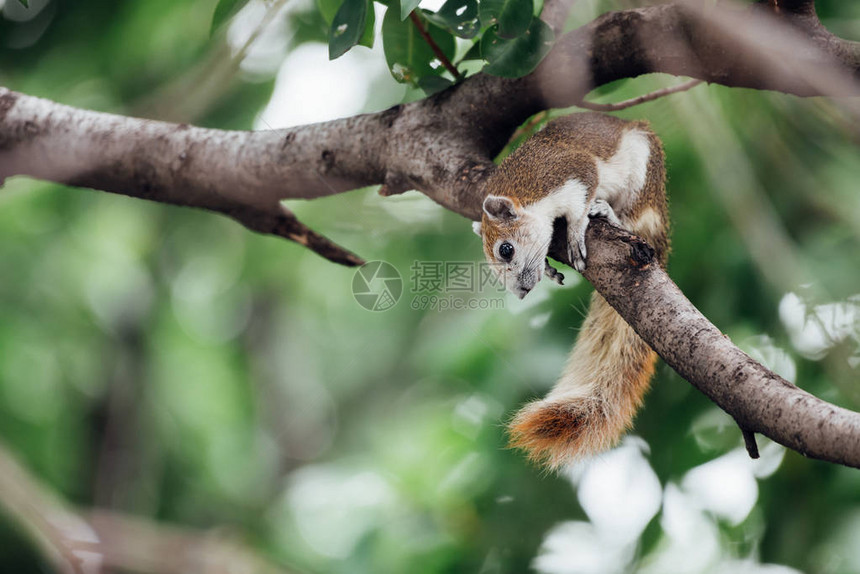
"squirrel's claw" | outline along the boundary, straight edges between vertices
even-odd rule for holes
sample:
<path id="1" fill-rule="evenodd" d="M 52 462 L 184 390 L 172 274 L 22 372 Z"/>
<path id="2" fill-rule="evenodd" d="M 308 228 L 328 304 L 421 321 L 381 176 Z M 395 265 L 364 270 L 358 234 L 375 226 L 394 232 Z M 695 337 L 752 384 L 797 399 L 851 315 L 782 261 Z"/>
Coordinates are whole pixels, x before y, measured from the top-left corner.
<path id="1" fill-rule="evenodd" d="M 596 199 L 591 204 L 587 213 L 587 217 L 583 218 L 575 224 L 569 226 L 568 241 L 568 255 L 573 267 L 581 273 L 585 270 L 586 266 L 587 251 L 585 243 L 585 234 L 590 218 L 601 217 L 606 218 L 610 224 L 621 227 L 621 223 L 614 210 L 610 204 L 604 200 L 600 199 Z"/>
<path id="2" fill-rule="evenodd" d="M 548 259 L 545 259 L 544 275 L 553 281 L 560 285 L 564 285 L 563 281 L 564 279 L 564 275 L 553 267 L 549 262 Z"/>
<path id="3" fill-rule="evenodd" d="M 569 227 L 568 240 L 568 257 L 574 269 L 581 273 L 585 270 L 586 266 L 587 249 L 585 243 L 585 232 L 588 222 L 588 218 L 583 218 L 583 220 Z"/>

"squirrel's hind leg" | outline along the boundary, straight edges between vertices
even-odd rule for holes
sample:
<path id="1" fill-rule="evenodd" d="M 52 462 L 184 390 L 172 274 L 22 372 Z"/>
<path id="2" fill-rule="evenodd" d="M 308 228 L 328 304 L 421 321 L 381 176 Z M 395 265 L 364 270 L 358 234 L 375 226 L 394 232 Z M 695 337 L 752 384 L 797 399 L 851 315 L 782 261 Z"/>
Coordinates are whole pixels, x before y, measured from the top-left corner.
<path id="1" fill-rule="evenodd" d="M 592 203 L 589 209 L 588 216 L 589 218 L 602 217 L 606 218 L 610 224 L 619 227 L 623 227 L 619 218 L 610 204 L 606 201 L 602 199 L 595 199 Z"/>

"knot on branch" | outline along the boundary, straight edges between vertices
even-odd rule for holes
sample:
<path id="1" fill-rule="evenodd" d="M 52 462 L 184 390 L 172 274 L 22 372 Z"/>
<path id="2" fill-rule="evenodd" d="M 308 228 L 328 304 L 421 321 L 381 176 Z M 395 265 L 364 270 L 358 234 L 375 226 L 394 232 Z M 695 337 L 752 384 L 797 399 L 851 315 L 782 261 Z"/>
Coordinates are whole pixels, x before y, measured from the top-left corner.
<path id="1" fill-rule="evenodd" d="M 491 161 L 487 160 L 481 160 L 471 159 L 464 162 L 459 169 L 457 176 L 459 181 L 469 185 L 475 185 L 484 182 L 492 173 L 496 168 L 495 164 Z"/>
<path id="2" fill-rule="evenodd" d="M 637 236 L 630 236 L 619 238 L 630 246 L 631 253 L 629 261 L 632 266 L 639 269 L 645 269 L 655 260 L 656 250 L 641 238 Z"/>
<path id="3" fill-rule="evenodd" d="M 815 17 L 815 8 L 813 0 L 759 0 L 758 5 L 766 7 L 775 13 L 780 15 L 791 14 L 810 16 Z"/>
<path id="4" fill-rule="evenodd" d="M 0 88 L 0 122 L 4 119 L 9 110 L 14 106 L 18 98 L 17 94 L 5 88 Z"/>
<path id="5" fill-rule="evenodd" d="M 605 218 L 598 217 L 591 220 L 586 234 L 589 257 L 587 263 L 588 267 L 617 267 L 621 266 L 644 272 L 657 260 L 657 251 L 643 238 L 610 224 Z M 592 247 L 593 242 L 602 244 Z M 559 228 L 554 229 L 554 237 Z"/>
<path id="6" fill-rule="evenodd" d="M 378 192 L 381 196 L 385 197 L 402 194 L 414 188 L 413 187 L 408 179 L 400 173 L 392 171 L 388 171 L 385 176 L 384 181 Z"/>
<path id="7" fill-rule="evenodd" d="M 321 167 L 320 172 L 324 174 L 329 173 L 335 165 L 336 158 L 334 152 L 330 150 L 324 150 L 320 155 Z"/>

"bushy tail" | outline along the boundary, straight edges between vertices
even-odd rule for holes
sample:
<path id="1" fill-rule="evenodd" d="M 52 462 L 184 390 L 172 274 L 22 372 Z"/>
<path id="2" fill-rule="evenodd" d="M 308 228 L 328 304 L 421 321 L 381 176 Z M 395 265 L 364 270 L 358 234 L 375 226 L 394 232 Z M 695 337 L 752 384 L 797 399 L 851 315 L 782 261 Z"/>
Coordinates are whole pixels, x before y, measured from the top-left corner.
<path id="1" fill-rule="evenodd" d="M 518 412 L 510 424 L 511 446 L 526 450 L 531 459 L 555 469 L 579 458 L 600 452 L 612 447 L 629 428 L 647 390 L 653 373 L 656 355 L 598 293 L 594 293 L 586 319 L 560 379 L 544 399 L 530 403 Z"/>

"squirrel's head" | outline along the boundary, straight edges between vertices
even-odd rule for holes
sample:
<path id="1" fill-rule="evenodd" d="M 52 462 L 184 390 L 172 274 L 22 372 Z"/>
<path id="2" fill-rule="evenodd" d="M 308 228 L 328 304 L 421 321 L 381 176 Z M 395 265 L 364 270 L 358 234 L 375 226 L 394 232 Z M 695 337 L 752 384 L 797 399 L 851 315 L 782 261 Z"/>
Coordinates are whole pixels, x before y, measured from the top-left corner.
<path id="1" fill-rule="evenodd" d="M 507 289 L 521 298 L 534 288 L 543 275 L 546 258 L 552 236 L 552 227 L 532 214 L 515 200 L 504 196 L 488 195 L 484 200 L 482 221 L 473 223 L 473 229 L 483 240 L 484 252 L 491 267 L 499 279 Z"/>

